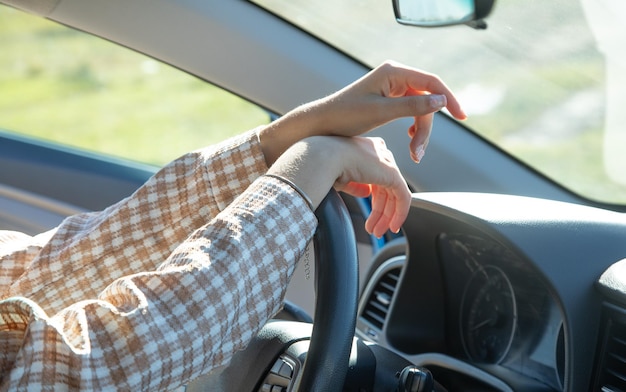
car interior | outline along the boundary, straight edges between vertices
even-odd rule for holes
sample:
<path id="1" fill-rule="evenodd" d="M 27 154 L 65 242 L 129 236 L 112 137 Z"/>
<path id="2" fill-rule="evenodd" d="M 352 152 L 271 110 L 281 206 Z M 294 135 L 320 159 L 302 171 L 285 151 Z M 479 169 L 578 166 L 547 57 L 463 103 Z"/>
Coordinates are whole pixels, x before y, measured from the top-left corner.
<path id="1" fill-rule="evenodd" d="M 426 159 L 417 166 L 408 156 L 406 131 L 412 119 L 400 119 L 370 132 L 385 139 L 414 195 L 409 215 L 400 233 L 374 238 L 363 229 L 370 201 L 331 192 L 317 213 L 321 224 L 313 246 L 315 263 L 301 262 L 290 284 L 284 308 L 230 364 L 183 386 L 182 390 L 295 391 L 626 391 L 626 204 L 615 200 L 605 201 L 581 195 L 463 123 L 440 111 L 435 117 Z M 272 119 L 305 102 L 330 94 L 365 74 L 375 66 L 300 25 L 297 17 L 311 9 L 327 14 L 334 10 L 337 21 L 368 27 L 368 20 L 358 20 L 357 7 L 373 7 L 370 1 L 317 2 L 324 6 L 294 10 L 294 19 L 286 17 L 297 2 L 274 0 L 0 0 L 0 11 L 25 13 L 132 50 L 260 106 Z M 103 154 L 27 135 L 0 122 L 0 229 L 36 234 L 54 227 L 68 215 L 105 208 L 132 193 L 157 170 L 159 165 Z M 469 41 L 498 26 L 498 17 L 508 11 L 504 1 L 449 1 L 471 8 L 432 27 L 434 18 L 422 19 L 425 8 L 411 8 L 408 0 L 380 2 L 395 28 L 430 36 L 449 30 Z M 559 0 L 553 7 L 567 8 L 571 0 Z M 496 53 L 505 40 L 489 43 Z M 626 195 L 626 184 L 621 189 L 613 195 Z"/>

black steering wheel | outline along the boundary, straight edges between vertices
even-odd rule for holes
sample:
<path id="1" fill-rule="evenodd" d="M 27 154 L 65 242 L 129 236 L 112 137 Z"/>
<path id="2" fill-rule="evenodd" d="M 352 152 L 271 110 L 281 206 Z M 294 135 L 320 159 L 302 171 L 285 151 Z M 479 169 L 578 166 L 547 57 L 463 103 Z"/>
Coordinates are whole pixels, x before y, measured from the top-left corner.
<path id="1" fill-rule="evenodd" d="M 273 373 L 280 368 L 281 357 L 287 352 L 295 361 L 294 373 L 289 377 L 292 391 L 305 392 L 342 392 L 354 336 L 358 298 L 358 262 L 355 236 L 348 210 L 338 193 L 332 188 L 315 212 L 319 222 L 314 239 L 316 271 L 316 306 L 312 331 L 310 324 L 287 321 L 268 322 L 244 350 L 235 354 L 227 367 L 199 378 L 187 386 L 187 391 L 259 391 L 267 388 L 276 378 Z"/>
<path id="2" fill-rule="evenodd" d="M 316 306 L 311 341 L 299 384 L 295 390 L 302 392 L 322 392 L 341 391 L 348 368 L 348 362 L 354 336 L 358 297 L 358 261 L 355 236 L 349 213 L 342 199 L 335 190 L 331 189 L 316 211 L 319 223 L 314 240 L 316 255 Z"/>

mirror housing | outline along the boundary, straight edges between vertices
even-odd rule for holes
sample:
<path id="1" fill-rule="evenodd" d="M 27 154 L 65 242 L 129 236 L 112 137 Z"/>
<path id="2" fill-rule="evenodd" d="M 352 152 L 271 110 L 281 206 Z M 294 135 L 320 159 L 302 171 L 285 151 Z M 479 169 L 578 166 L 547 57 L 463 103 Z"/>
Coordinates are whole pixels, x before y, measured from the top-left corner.
<path id="1" fill-rule="evenodd" d="M 484 20 L 490 13 L 493 7 L 495 0 L 392 0 L 396 21 L 401 24 L 424 27 L 438 27 L 465 24 L 477 29 L 485 29 L 487 26 Z"/>

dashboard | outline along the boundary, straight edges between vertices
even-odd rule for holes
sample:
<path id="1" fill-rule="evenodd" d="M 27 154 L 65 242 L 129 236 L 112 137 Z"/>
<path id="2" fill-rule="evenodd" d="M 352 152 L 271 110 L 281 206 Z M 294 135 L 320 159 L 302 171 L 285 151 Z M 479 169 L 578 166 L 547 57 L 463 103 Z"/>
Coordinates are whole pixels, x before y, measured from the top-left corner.
<path id="1" fill-rule="evenodd" d="M 556 299 L 550 292 L 542 277 L 526 263 L 519 255 L 491 239 L 464 233 L 441 233 L 438 242 L 443 277 L 445 284 L 447 331 L 447 349 L 457 357 L 486 366 L 499 366 L 539 380 L 556 389 L 562 389 L 564 365 L 564 345 L 563 318 Z"/>
<path id="2" fill-rule="evenodd" d="M 415 195 L 402 237 L 389 242 L 375 257 L 363 289 L 357 322 L 357 333 L 361 338 L 377 343 L 430 370 L 437 381 L 450 390 L 516 391 L 599 390 L 604 374 L 602 360 L 607 307 L 623 312 L 623 308 L 611 302 L 598 286 L 598 279 L 612 265 L 626 256 L 626 220 L 622 214 L 573 204 L 514 196 L 466 193 L 425 193 Z"/>

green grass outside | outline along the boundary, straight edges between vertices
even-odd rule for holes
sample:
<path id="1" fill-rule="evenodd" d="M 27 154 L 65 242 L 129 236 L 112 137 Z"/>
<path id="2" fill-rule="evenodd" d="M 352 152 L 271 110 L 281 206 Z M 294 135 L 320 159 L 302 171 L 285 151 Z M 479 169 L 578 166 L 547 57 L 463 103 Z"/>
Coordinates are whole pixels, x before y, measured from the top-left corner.
<path id="1" fill-rule="evenodd" d="M 212 144 L 269 121 L 269 116 L 264 110 L 234 95 L 171 67 L 114 44 L 4 6 L 0 6 L 0 128 L 14 132 L 81 148 L 152 164 L 161 165 L 188 151 Z"/>

